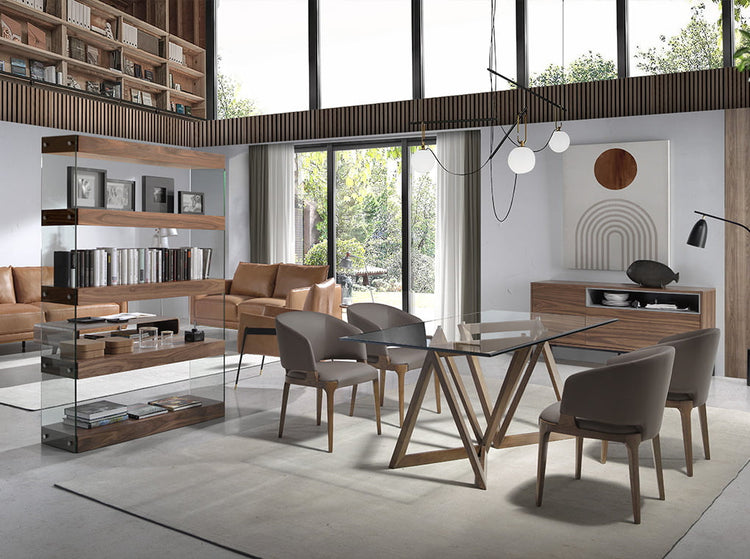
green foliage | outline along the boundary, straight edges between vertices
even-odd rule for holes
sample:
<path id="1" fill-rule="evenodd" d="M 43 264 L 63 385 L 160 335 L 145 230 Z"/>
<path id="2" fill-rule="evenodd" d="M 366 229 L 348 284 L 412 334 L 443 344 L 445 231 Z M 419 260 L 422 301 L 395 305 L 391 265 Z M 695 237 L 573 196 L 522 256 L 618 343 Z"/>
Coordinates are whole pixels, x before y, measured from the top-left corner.
<path id="1" fill-rule="evenodd" d="M 353 263 L 353 267 L 359 268 L 364 261 L 365 249 L 361 243 L 353 239 L 341 239 L 337 244 L 336 266 L 349 253 Z M 327 258 L 328 242 L 324 240 L 312 246 L 305 255 L 304 264 L 309 265 L 328 265 Z"/>
<path id="2" fill-rule="evenodd" d="M 557 85 L 567 83 L 575 83 L 613 79 L 617 79 L 617 69 L 614 61 L 604 59 L 600 53 L 589 52 L 572 61 L 568 68 L 564 70 L 561 66 L 550 64 L 540 75 L 530 77 L 530 86 L 538 86 Z"/>
<path id="3" fill-rule="evenodd" d="M 248 98 L 241 97 L 239 84 L 232 78 L 222 72 L 220 67 L 221 57 L 217 57 L 217 118 L 221 119 L 236 118 L 249 116 L 260 113 L 254 101 Z"/>
<path id="4" fill-rule="evenodd" d="M 737 69 L 740 71 L 750 70 L 750 31 L 747 29 L 739 29 L 740 39 L 740 47 L 734 52 L 734 57 Z"/>
<path id="5" fill-rule="evenodd" d="M 701 3 L 692 7 L 692 15 L 689 23 L 681 30 L 679 34 L 667 39 L 664 35 L 660 36 L 661 46 L 649 48 L 645 51 L 638 47 L 635 57 L 637 61 L 637 67 L 649 74 L 659 74 L 701 70 L 722 67 L 723 62 L 720 26 L 707 21 L 704 14 L 705 4 Z"/>

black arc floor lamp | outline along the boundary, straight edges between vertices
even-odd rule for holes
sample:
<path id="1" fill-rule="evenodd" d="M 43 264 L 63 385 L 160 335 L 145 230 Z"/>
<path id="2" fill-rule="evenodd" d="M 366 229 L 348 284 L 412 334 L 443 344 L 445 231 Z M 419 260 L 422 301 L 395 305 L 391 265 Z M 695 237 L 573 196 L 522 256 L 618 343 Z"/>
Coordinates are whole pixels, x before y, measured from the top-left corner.
<path id="1" fill-rule="evenodd" d="M 695 211 L 693 212 L 702 216 L 694 225 L 687 240 L 686 244 L 704 249 L 707 237 L 707 224 L 704 218 L 709 217 L 721 221 L 733 224 L 743 228 L 750 233 L 750 228 L 749 228 L 741 223 L 699 211 Z M 748 386 L 750 386 L 750 349 L 747 350 L 747 376 L 746 381 Z"/>

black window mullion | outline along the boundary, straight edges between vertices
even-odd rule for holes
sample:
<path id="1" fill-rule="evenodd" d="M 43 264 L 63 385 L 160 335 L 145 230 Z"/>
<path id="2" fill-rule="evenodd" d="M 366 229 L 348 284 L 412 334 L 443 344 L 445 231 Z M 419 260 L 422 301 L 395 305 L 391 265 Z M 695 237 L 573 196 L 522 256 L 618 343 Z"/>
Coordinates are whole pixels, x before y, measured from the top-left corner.
<path id="1" fill-rule="evenodd" d="M 722 0 L 721 4 L 722 10 L 721 16 L 722 22 L 723 61 L 723 67 L 734 67 L 734 61 L 735 40 L 734 33 L 734 4 L 733 0 Z"/>
<path id="2" fill-rule="evenodd" d="M 412 0 L 411 5 L 411 14 L 412 24 L 411 28 L 412 46 L 411 61 L 412 59 L 412 99 L 420 99 L 424 97 L 424 82 L 423 59 L 423 7 L 422 0 Z"/>
<path id="3" fill-rule="evenodd" d="M 207 0 L 205 6 L 206 26 L 205 30 L 206 46 L 206 119 L 214 121 L 217 117 L 217 73 L 217 46 L 216 39 L 217 35 L 216 31 L 217 19 L 217 2 L 214 0 Z"/>
<path id="4" fill-rule="evenodd" d="M 628 0 L 617 0 L 616 6 L 617 32 L 617 66 L 618 78 L 627 78 L 630 74 L 629 62 L 628 9 Z"/>
<path id="5" fill-rule="evenodd" d="M 411 261 L 410 255 L 411 241 L 411 232 L 410 209 L 411 204 L 410 191 L 410 151 L 408 139 L 403 139 L 401 143 L 402 157 L 402 279 L 402 307 L 406 312 L 410 312 L 411 276 L 411 271 L 410 267 Z"/>
<path id="6" fill-rule="evenodd" d="M 319 109 L 321 105 L 320 84 L 319 25 L 319 0 L 308 0 L 308 51 L 309 73 L 309 110 Z"/>
<path id="7" fill-rule="evenodd" d="M 516 41 L 517 63 L 517 72 L 516 81 L 523 86 L 528 86 L 528 73 L 527 30 L 527 0 L 516 0 Z"/>
<path id="8" fill-rule="evenodd" d="M 333 145 L 329 144 L 326 148 L 327 156 L 327 195 L 328 215 L 327 232 L 328 236 L 327 251 L 327 259 L 329 263 L 329 277 L 334 277 L 337 271 L 338 263 L 336 260 L 336 215 L 335 198 L 336 194 L 335 189 L 335 155 Z"/>

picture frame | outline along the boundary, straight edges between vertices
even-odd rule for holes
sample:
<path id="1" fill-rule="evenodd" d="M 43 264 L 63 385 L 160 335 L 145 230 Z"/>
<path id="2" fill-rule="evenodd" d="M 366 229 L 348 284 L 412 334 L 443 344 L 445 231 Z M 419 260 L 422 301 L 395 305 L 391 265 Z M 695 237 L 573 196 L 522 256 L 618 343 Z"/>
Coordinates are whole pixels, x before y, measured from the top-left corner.
<path id="1" fill-rule="evenodd" d="M 104 185 L 106 181 L 106 170 L 68 166 L 68 208 L 99 208 L 103 207 L 103 199 Z"/>
<path id="2" fill-rule="evenodd" d="M 183 214 L 194 214 L 203 215 L 205 211 L 204 193 L 187 191 L 178 191 L 178 213 Z"/>
<path id="3" fill-rule="evenodd" d="M 141 95 L 141 101 L 143 105 L 149 106 L 153 106 L 152 98 L 150 93 L 142 90 Z"/>
<path id="4" fill-rule="evenodd" d="M 142 209 L 147 212 L 174 213 L 174 179 L 165 177 L 143 176 L 142 181 Z"/>
<path id="5" fill-rule="evenodd" d="M 105 209 L 131 211 L 135 211 L 135 181 L 131 180 L 107 179 L 105 184 L 104 195 L 104 205 Z"/>

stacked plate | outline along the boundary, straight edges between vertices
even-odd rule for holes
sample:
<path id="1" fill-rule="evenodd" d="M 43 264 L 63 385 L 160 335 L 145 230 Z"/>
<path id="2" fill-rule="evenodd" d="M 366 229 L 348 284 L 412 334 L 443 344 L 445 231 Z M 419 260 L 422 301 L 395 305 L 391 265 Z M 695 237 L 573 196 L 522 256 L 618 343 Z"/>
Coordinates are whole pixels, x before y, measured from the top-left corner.
<path id="1" fill-rule="evenodd" d="M 611 293 L 605 292 L 603 295 L 602 305 L 603 304 L 607 306 L 621 307 L 625 307 L 630 306 L 629 295 L 628 293 Z"/>

